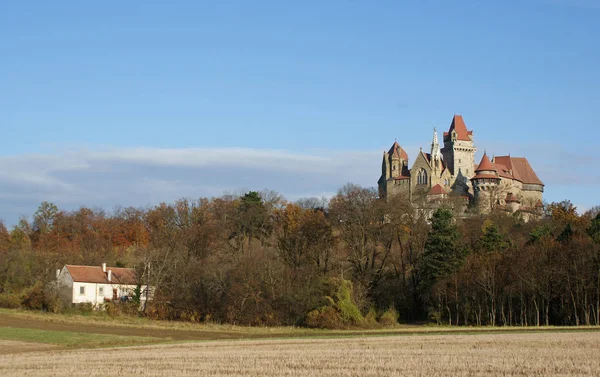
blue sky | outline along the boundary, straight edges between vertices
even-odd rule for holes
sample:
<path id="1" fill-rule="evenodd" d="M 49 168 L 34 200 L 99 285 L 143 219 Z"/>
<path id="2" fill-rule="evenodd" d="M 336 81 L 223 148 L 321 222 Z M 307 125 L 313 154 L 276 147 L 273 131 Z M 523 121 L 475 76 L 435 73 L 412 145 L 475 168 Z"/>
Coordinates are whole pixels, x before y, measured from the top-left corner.
<path id="1" fill-rule="evenodd" d="M 446 131 L 455 112 L 463 115 L 469 129 L 474 130 L 478 159 L 482 153 L 526 156 L 546 184 L 547 201 L 569 199 L 583 210 L 600 203 L 597 193 L 600 177 L 595 159 L 600 98 L 600 0 L 418 1 L 221 1 L 125 2 L 67 2 L 28 1 L 0 2 L 0 218 L 13 225 L 20 215 L 31 215 L 42 200 L 51 200 L 66 210 L 85 205 L 109 210 L 118 205 L 150 205 L 183 197 L 209 196 L 249 189 L 273 189 L 292 199 L 304 196 L 332 195 L 346 181 L 374 187 L 380 171 L 381 152 L 397 139 L 413 159 L 420 146 L 428 148 L 433 127 Z"/>

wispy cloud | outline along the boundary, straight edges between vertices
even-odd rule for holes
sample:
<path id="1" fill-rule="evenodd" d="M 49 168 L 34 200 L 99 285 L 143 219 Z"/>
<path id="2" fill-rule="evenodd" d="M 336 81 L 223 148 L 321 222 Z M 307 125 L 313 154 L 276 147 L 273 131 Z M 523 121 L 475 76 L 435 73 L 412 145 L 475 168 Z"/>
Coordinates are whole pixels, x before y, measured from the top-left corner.
<path id="1" fill-rule="evenodd" d="M 141 147 L 125 148 L 103 148 L 64 151 L 47 154 L 31 154 L 16 156 L 0 157 L 0 217 L 13 225 L 21 215 L 31 215 L 42 200 L 48 200 L 65 209 L 75 209 L 82 205 L 110 209 L 118 205 L 129 206 L 141 206 L 157 204 L 162 201 L 169 202 L 181 197 L 217 196 L 227 192 L 239 192 L 244 189 L 271 189 L 281 193 L 290 200 L 305 196 L 330 196 L 345 183 L 351 182 L 365 186 L 375 186 L 380 173 L 381 151 L 364 151 L 358 150 L 336 151 L 315 150 L 300 152 L 269 149 L 229 148 L 178 148 L 168 149 Z M 582 206 L 594 206 L 593 195 L 600 180 L 591 151 L 566 152 L 558 145 L 495 145 L 491 143 L 481 143 L 487 145 L 488 153 L 504 154 L 509 150 L 513 156 L 526 156 L 546 185 L 548 200 L 562 200 L 565 192 L 573 192 L 576 197 L 571 198 Z M 418 151 L 418 147 L 404 146 L 413 162 Z"/>
<path id="2" fill-rule="evenodd" d="M 181 197 L 195 197 L 220 195 L 225 192 L 238 192 L 243 189 L 270 189 L 280 192 L 291 199 L 307 196 L 320 196 L 324 193 L 334 193 L 343 183 L 350 182 L 371 186 L 376 182 L 380 163 L 378 153 L 367 151 L 313 151 L 302 153 L 279 150 L 236 148 L 204 148 L 168 149 L 133 147 L 70 151 L 48 154 L 34 154 L 18 156 L 0 157 L 0 205 L 4 210 L 0 215 L 11 225 L 22 215 L 30 215 L 41 201 L 49 200 L 66 209 L 74 209 L 81 205 L 102 207 L 109 209 L 117 205 L 145 205 L 174 200 Z"/>

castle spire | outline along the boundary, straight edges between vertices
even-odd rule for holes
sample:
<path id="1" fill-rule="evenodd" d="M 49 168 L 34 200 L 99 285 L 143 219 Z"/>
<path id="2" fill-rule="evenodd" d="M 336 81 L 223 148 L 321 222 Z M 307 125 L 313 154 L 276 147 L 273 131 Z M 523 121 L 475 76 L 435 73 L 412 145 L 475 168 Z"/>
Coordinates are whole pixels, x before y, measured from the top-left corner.
<path id="1" fill-rule="evenodd" d="M 437 131 L 435 127 L 434 127 L 432 144 L 431 145 L 431 160 L 434 161 L 440 161 L 441 159 L 441 154 L 438 140 Z"/>

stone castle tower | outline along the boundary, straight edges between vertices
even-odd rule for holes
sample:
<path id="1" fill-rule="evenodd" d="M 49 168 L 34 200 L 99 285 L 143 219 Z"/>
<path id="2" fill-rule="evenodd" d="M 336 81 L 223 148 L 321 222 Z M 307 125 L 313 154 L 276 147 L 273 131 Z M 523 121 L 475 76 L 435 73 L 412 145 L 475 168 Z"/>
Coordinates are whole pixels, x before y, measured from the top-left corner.
<path id="1" fill-rule="evenodd" d="M 378 183 L 380 197 L 385 198 L 391 195 L 401 194 L 406 196 L 414 202 L 425 203 L 430 207 L 451 197 L 460 198 L 462 202 L 474 204 L 482 213 L 498 208 L 512 213 L 518 210 L 536 216 L 541 206 L 542 196 L 544 186 L 525 157 L 498 156 L 490 160 L 485 152 L 480 164 L 475 164 L 474 157 L 476 150 L 472 131 L 468 130 L 461 115 L 454 115 L 449 130 L 443 133 L 444 148 L 440 148 L 436 129 L 434 127 L 430 153 L 420 151 L 410 169 L 408 167 L 408 156 L 396 140 L 389 151 L 383 153 L 382 170 Z"/>
<path id="2" fill-rule="evenodd" d="M 476 150 L 473 137 L 473 131 L 468 131 L 461 115 L 454 115 L 449 131 L 443 133 L 444 146 L 441 151 L 444 159 L 451 174 L 451 179 L 450 184 L 454 192 L 467 193 L 471 187 L 469 179 L 474 173 L 474 157 Z"/>
<path id="3" fill-rule="evenodd" d="M 489 159 L 485 151 L 484 154 L 475 172 L 477 174 L 471 179 L 474 193 L 474 199 L 480 208 L 481 212 L 486 213 L 490 212 L 496 195 L 499 191 L 500 183 L 500 178 L 496 168 Z"/>
<path id="4" fill-rule="evenodd" d="M 396 140 L 388 152 L 384 151 L 382 165 L 382 174 L 378 184 L 380 197 L 385 197 L 389 194 L 403 193 L 409 196 L 410 182 L 410 173 L 408 169 L 408 155 L 399 145 Z"/>

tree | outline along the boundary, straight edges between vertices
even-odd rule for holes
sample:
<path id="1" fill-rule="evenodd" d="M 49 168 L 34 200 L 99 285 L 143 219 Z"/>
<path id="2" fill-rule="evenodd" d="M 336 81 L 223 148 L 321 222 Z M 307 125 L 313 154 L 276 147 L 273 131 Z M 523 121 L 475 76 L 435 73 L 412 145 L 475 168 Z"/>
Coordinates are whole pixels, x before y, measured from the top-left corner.
<path id="1" fill-rule="evenodd" d="M 509 242 L 506 240 L 505 236 L 501 234 L 498 228 L 495 224 L 490 221 L 485 221 L 483 228 L 483 234 L 479 241 L 479 249 L 487 253 L 490 253 L 498 251 L 503 251 L 509 246 Z"/>
<path id="2" fill-rule="evenodd" d="M 391 249 L 390 232 L 386 234 L 384 202 L 378 199 L 378 193 L 373 189 L 347 184 L 338 193 L 330 202 L 330 212 L 331 220 L 340 233 L 347 256 L 347 261 L 351 264 L 354 276 L 369 293 L 373 292 L 385 276 L 387 266 Z M 383 239 L 388 235 L 387 241 Z"/>
<path id="3" fill-rule="evenodd" d="M 422 317 L 421 287 L 419 270 L 423 253 L 429 230 L 425 211 L 417 210 L 408 197 L 400 195 L 395 195 L 388 199 L 386 209 L 386 217 L 389 225 L 392 229 L 396 245 L 391 260 L 393 275 L 395 277 L 398 291 L 395 299 L 396 307 L 406 319 L 417 319 Z"/>
<path id="4" fill-rule="evenodd" d="M 447 276 L 457 270 L 463 260 L 464 254 L 459 245 L 459 234 L 457 228 L 453 223 L 453 219 L 452 212 L 447 209 L 438 209 L 433 215 L 431 221 L 431 229 L 428 235 L 425 245 L 422 263 L 422 277 L 425 284 L 432 285 L 435 281 Z"/>
<path id="5" fill-rule="evenodd" d="M 546 209 L 550 215 L 553 221 L 562 226 L 566 226 L 568 224 L 574 224 L 579 221 L 579 217 L 577 213 L 577 207 L 573 205 L 570 201 L 566 200 L 560 202 L 554 202 L 548 205 Z"/>
<path id="6" fill-rule="evenodd" d="M 252 239 L 258 239 L 261 243 L 265 241 L 272 231 L 271 215 L 268 210 L 260 194 L 255 191 L 250 191 L 240 198 L 237 210 L 237 215 L 235 219 L 235 228 L 230 238 L 238 238 L 238 245 L 242 250 L 247 241 L 250 247 Z"/>
<path id="7" fill-rule="evenodd" d="M 303 209 L 299 206 L 294 204 L 288 204 L 284 209 L 276 212 L 276 223 L 275 234 L 277 240 L 276 247 L 282 260 L 289 266 L 294 269 L 311 264 L 323 272 L 327 272 L 332 268 L 331 263 L 331 249 L 333 245 L 333 239 L 332 230 L 322 211 L 315 211 L 311 209 Z"/>
<path id="8" fill-rule="evenodd" d="M 440 208 L 434 212 L 431 221 L 431 229 L 429 233 L 425 245 L 420 270 L 421 293 L 423 297 L 423 302 L 429 304 L 427 309 L 431 317 L 440 323 L 442 314 L 442 306 L 445 306 L 449 316 L 451 312 L 448 302 L 450 294 L 448 290 L 448 284 L 442 284 L 450 275 L 457 271 L 463 261 L 464 253 L 459 244 L 459 234 L 456 226 L 453 222 L 453 216 L 450 209 Z M 449 318 L 449 324 L 453 320 Z"/>
<path id="9" fill-rule="evenodd" d="M 52 203 L 44 201 L 40 205 L 34 215 L 33 227 L 35 231 L 39 232 L 44 233 L 48 231 L 52 228 L 54 218 L 58 212 L 58 207 Z"/>

